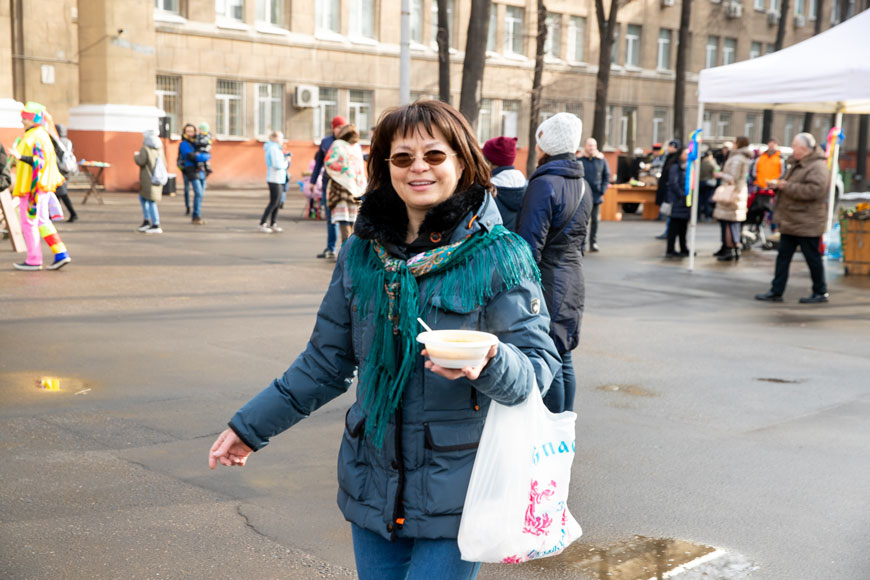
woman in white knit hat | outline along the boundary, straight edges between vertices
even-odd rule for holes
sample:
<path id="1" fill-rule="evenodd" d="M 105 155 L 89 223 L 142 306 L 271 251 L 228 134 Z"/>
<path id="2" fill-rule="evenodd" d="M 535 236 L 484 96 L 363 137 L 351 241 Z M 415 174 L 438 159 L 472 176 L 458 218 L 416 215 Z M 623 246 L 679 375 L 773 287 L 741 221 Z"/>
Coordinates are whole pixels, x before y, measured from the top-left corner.
<path id="1" fill-rule="evenodd" d="M 563 360 L 563 364 L 544 400 L 551 411 L 573 410 L 575 387 L 575 376 L 570 352 L 578 345 L 585 293 L 582 269 L 582 249 L 584 245 L 593 201 L 589 188 L 583 177 L 583 168 L 576 156 L 582 134 L 582 121 L 573 114 L 561 112 L 541 123 L 536 131 L 536 152 L 538 166 L 530 180 L 517 221 L 517 231 L 531 246 L 535 260 L 541 271 L 545 301 L 551 317 L 550 334 Z"/>

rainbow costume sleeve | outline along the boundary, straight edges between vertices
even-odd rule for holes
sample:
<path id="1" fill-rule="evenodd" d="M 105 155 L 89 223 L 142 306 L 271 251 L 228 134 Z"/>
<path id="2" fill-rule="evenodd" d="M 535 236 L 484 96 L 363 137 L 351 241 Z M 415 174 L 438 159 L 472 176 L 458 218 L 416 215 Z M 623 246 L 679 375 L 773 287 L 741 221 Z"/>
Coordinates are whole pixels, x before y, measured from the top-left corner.
<path id="1" fill-rule="evenodd" d="M 38 190 L 38 184 L 42 169 L 45 167 L 45 155 L 39 143 L 35 143 L 33 149 L 32 156 L 33 162 L 32 167 L 30 184 L 27 199 L 28 204 L 27 208 L 28 216 L 32 219 L 36 218 L 37 212 Z"/>
<path id="2" fill-rule="evenodd" d="M 689 145 L 686 171 L 685 176 L 685 184 L 686 206 L 690 208 L 693 202 L 695 184 L 693 166 L 699 157 L 700 145 L 702 141 L 702 129 L 697 129 L 692 133 Z"/>

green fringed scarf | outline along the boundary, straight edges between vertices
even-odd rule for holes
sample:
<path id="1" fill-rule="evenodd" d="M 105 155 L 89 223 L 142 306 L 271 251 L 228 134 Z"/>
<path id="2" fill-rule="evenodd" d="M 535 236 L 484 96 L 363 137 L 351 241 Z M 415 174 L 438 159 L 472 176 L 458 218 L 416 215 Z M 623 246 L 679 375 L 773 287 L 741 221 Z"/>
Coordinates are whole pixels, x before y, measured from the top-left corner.
<path id="1" fill-rule="evenodd" d="M 418 349 L 414 341 L 420 330 L 416 318 L 422 315 L 418 279 L 431 279 L 422 302 L 431 306 L 436 295 L 442 306 L 466 312 L 485 304 L 495 295 L 528 280 L 540 281 L 540 274 L 527 244 L 521 237 L 498 225 L 488 232 L 481 230 L 456 243 L 433 249 L 414 256 L 406 261 L 391 257 L 378 242 L 354 238 L 348 259 L 354 293 L 357 297 L 361 316 L 366 317 L 371 304 L 375 330 L 373 344 L 360 370 L 361 405 L 367 416 L 365 434 L 380 448 L 388 421 L 400 403 L 405 388 L 415 369 Z"/>

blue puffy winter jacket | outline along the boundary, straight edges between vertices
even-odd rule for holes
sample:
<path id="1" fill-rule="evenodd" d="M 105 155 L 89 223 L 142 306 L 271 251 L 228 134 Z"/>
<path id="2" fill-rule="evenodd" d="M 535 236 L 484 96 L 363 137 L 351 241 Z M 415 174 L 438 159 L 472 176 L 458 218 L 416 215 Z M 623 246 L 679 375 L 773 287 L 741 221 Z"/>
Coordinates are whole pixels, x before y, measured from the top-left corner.
<path id="1" fill-rule="evenodd" d="M 210 153 L 202 152 L 197 152 L 195 144 L 186 138 L 182 138 L 179 147 L 178 158 L 182 166 L 182 170 L 185 176 L 189 179 L 205 179 L 205 171 L 201 168 L 200 164 L 209 161 L 211 157 Z"/>
<path id="2" fill-rule="evenodd" d="M 406 386 L 400 406 L 388 422 L 383 445 L 379 447 L 364 435 L 367 415 L 357 399 L 348 410 L 338 460 L 338 504 L 347 520 L 387 538 L 456 538 L 467 487 L 490 400 L 512 405 L 525 399 L 533 386 L 546 391 L 561 361 L 548 334 L 549 323 L 538 282 L 525 282 L 496 295 L 485 305 L 465 311 L 453 304 L 424 302 L 433 279 L 419 278 L 419 298 L 424 318 L 436 329 L 475 329 L 492 333 L 499 337 L 498 354 L 488 363 L 477 380 L 448 380 L 425 369 L 423 356 L 418 355 L 413 375 Z M 331 281 L 321 305 L 309 343 L 289 369 L 236 413 L 229 425 L 254 450 L 260 449 L 276 436 L 351 387 L 357 365 L 364 364 L 376 333 L 370 309 L 363 308 L 354 293 L 348 260 L 351 244 L 366 243 L 358 236 L 372 236 L 389 249 L 406 236 L 407 218 L 403 205 L 397 215 L 388 209 L 401 203 L 393 191 L 389 203 L 384 203 L 382 190 L 369 193 L 361 206 L 354 236 L 342 247 Z M 452 226 L 434 229 L 445 234 L 444 244 L 455 243 L 478 231 L 491 229 L 502 221 L 491 197 L 480 189 L 480 202 L 466 213 L 448 199 L 444 219 Z"/>

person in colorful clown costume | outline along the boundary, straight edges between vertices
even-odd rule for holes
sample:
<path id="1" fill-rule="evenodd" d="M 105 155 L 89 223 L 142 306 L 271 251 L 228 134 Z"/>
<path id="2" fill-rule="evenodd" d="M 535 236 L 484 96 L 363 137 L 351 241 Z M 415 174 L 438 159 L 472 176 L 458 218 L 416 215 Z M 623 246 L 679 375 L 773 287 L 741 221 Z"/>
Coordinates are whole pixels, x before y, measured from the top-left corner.
<path id="1" fill-rule="evenodd" d="M 54 261 L 46 268 L 54 270 L 58 269 L 72 261 L 65 246 L 50 219 L 48 206 L 50 194 L 65 181 L 58 168 L 56 154 L 49 134 L 44 125 L 47 113 L 43 105 L 29 101 L 20 115 L 25 129 L 24 137 L 18 140 L 11 153 L 16 159 L 16 181 L 13 195 L 20 198 L 20 221 L 27 248 L 27 257 L 23 263 L 17 263 L 13 266 L 20 270 L 42 270 L 42 251 L 40 241 L 40 235 L 50 247 L 54 255 Z"/>

